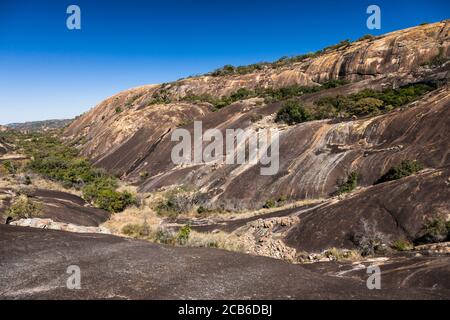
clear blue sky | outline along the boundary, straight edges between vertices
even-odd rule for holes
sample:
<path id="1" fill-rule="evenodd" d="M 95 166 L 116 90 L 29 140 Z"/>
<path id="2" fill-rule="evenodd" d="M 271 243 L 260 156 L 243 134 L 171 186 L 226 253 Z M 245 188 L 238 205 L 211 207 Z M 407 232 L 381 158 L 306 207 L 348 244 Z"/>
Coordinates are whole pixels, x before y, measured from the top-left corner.
<path id="1" fill-rule="evenodd" d="M 402 1 L 360 0 L 336 1 L 315 0 L 301 1 L 289 0 L 239 0 L 170 1 L 58 0 L 25 1 L 21 0 L 0 0 L 0 124 L 55 118 L 69 118 L 86 111 L 105 98 L 122 90 L 145 84 L 166 82 L 190 75 L 206 72 L 226 64 L 240 65 L 262 61 L 271 61 L 285 55 L 293 55 L 313 51 L 347 38 L 355 39 L 367 33 L 380 34 L 426 22 L 434 22 L 449 18 L 450 0 L 416 0 Z M 366 29 L 366 7 L 371 4 L 380 5 L 382 12 L 382 30 L 374 32 Z M 81 30 L 70 31 L 66 27 L 66 9 L 71 3 L 81 7 Z"/>

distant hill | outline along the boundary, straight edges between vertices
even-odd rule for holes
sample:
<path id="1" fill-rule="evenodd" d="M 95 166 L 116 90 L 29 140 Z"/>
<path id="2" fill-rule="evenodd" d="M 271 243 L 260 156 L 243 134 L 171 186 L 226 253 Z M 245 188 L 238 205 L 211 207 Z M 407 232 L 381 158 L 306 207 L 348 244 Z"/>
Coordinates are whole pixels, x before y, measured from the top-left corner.
<path id="1" fill-rule="evenodd" d="M 52 120 L 36 121 L 20 123 L 15 123 L 7 124 L 6 127 L 17 130 L 26 131 L 45 131 L 49 130 L 62 128 L 72 122 L 72 119 L 50 119 Z"/>

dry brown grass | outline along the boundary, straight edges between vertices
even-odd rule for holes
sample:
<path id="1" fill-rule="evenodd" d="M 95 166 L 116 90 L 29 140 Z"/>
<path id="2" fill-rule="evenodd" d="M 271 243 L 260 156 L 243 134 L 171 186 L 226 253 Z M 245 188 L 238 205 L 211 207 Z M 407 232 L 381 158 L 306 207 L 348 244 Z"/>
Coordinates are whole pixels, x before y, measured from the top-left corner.
<path id="1" fill-rule="evenodd" d="M 147 207 L 143 207 L 139 208 L 134 206 L 127 208 L 122 212 L 111 215 L 109 220 L 102 224 L 102 226 L 110 230 L 114 234 L 119 235 L 123 235 L 122 232 L 123 227 L 129 224 L 133 224 L 140 225 L 146 222 L 151 228 L 156 229 L 156 227 L 160 225 L 162 220 L 158 217 L 154 211 Z"/>
<path id="2" fill-rule="evenodd" d="M 190 236 L 185 246 L 192 247 L 204 247 L 217 248 L 237 252 L 248 252 L 248 249 L 245 244 L 240 237 L 232 233 L 233 234 L 226 233 L 221 231 L 213 233 L 200 233 L 192 230 Z"/>

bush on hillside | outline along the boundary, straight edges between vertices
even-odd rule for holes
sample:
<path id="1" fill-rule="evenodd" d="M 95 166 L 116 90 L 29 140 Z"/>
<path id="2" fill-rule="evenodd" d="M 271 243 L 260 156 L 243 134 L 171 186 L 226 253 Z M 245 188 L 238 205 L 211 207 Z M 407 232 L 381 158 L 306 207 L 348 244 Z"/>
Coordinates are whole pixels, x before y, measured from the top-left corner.
<path id="1" fill-rule="evenodd" d="M 275 120 L 277 122 L 282 122 L 291 125 L 308 121 L 315 120 L 311 114 L 303 105 L 296 101 L 287 101 L 284 105 L 277 113 Z"/>
<path id="2" fill-rule="evenodd" d="M 357 187 L 358 181 L 358 173 L 356 172 L 351 172 L 348 176 L 346 181 L 340 186 L 337 192 L 338 195 L 351 192 L 352 191 Z"/>
<path id="3" fill-rule="evenodd" d="M 434 243 L 446 241 L 450 240 L 450 221 L 446 221 L 442 218 L 435 218 L 437 219 L 429 220 L 423 227 L 421 233 L 422 235 L 415 240 L 415 243 L 420 245 L 421 244 Z"/>
<path id="4" fill-rule="evenodd" d="M 14 219 L 24 219 L 38 217 L 42 210 L 42 205 L 39 203 L 31 199 L 26 195 L 22 194 L 15 200 L 7 211 L 6 214 L 10 217 Z"/>
<path id="5" fill-rule="evenodd" d="M 375 184 L 377 184 L 389 181 L 397 180 L 410 175 L 418 172 L 423 169 L 423 166 L 418 162 L 414 160 L 403 160 L 398 166 L 394 166 L 389 169 L 384 175 L 377 180 Z"/>

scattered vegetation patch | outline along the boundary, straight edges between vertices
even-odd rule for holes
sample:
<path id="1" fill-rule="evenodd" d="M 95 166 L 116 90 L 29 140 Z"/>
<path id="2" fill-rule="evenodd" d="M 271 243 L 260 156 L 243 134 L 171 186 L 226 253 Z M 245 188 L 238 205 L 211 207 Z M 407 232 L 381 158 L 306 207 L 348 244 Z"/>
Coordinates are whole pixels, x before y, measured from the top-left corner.
<path id="1" fill-rule="evenodd" d="M 324 252 L 324 256 L 325 256 L 331 261 L 354 261 L 358 260 L 362 257 L 361 256 L 358 251 L 354 250 L 350 250 L 335 248 L 330 248 Z"/>
<path id="2" fill-rule="evenodd" d="M 309 121 L 336 118 L 346 118 L 366 116 L 374 116 L 391 111 L 396 108 L 414 101 L 428 92 L 435 89 L 434 86 L 423 84 L 415 84 L 396 89 L 388 89 L 381 91 L 376 91 L 369 89 L 364 90 L 360 92 L 346 96 L 323 97 L 311 105 L 305 105 L 293 100 L 287 101 L 277 114 L 275 121 L 286 123 L 290 125 Z"/>
<path id="3" fill-rule="evenodd" d="M 146 171 L 141 171 L 139 174 L 139 175 L 142 180 L 146 179 L 149 175 L 150 174 Z"/>
<path id="4" fill-rule="evenodd" d="M 132 96 L 126 100 L 125 106 L 127 107 L 131 107 L 136 101 L 138 99 L 143 95 L 140 94 L 136 94 Z"/>
<path id="5" fill-rule="evenodd" d="M 181 101 L 194 102 L 207 102 L 213 105 L 215 109 L 220 109 L 233 103 L 238 101 L 247 99 L 258 96 L 258 92 L 244 88 L 241 88 L 228 96 L 223 96 L 219 98 L 215 98 L 208 94 L 199 95 L 195 95 L 191 93 L 187 94 L 186 96 L 181 99 Z"/>
<path id="6" fill-rule="evenodd" d="M 357 187 L 358 181 L 358 173 L 356 172 L 351 172 L 348 176 L 346 181 L 342 184 L 340 186 L 337 192 L 337 195 L 339 195 L 351 192 L 352 191 Z"/>
<path id="7" fill-rule="evenodd" d="M 180 229 L 177 235 L 177 239 L 179 244 L 181 245 L 185 245 L 189 239 L 191 231 L 191 226 L 188 224 L 187 224 Z"/>
<path id="8" fill-rule="evenodd" d="M 323 83 L 317 86 L 307 86 L 293 85 L 276 89 L 270 88 L 265 89 L 258 94 L 258 96 L 264 98 L 266 103 L 270 103 L 278 101 L 284 101 L 292 98 L 299 97 L 303 95 L 313 93 L 332 88 L 335 88 L 349 83 L 347 82 L 349 81 L 333 79 Z"/>
<path id="9" fill-rule="evenodd" d="M 365 89 L 358 93 L 345 96 L 325 97 L 316 102 L 317 105 L 327 108 L 334 113 L 342 117 L 361 116 L 371 116 L 380 114 L 386 112 L 414 101 L 426 93 L 435 89 L 434 86 L 423 84 L 415 84 L 395 89 L 386 89 L 382 91 L 376 91 L 369 89 Z"/>
<path id="10" fill-rule="evenodd" d="M 310 111 L 305 106 L 301 104 L 297 101 L 292 100 L 285 103 L 283 107 L 278 111 L 274 122 L 282 122 L 291 125 L 295 124 L 309 121 L 314 120 L 314 118 Z"/>
<path id="11" fill-rule="evenodd" d="M 392 167 L 382 176 L 374 183 L 376 184 L 396 180 L 403 178 L 418 172 L 424 168 L 420 163 L 415 160 L 409 160 L 405 159 L 397 166 Z"/>
<path id="12" fill-rule="evenodd" d="M 375 38 L 373 37 L 375 36 L 368 34 L 367 34 L 363 36 L 362 37 L 356 40 L 356 42 L 367 40 Z"/>
<path id="13" fill-rule="evenodd" d="M 190 191 L 189 188 L 184 187 L 180 187 L 174 189 L 167 192 L 166 193 L 163 200 L 159 201 L 155 208 L 154 208 L 158 215 L 163 216 L 176 217 L 181 214 L 188 213 L 192 211 L 197 203 L 196 194 Z"/>
<path id="14" fill-rule="evenodd" d="M 414 245 L 410 242 L 406 240 L 402 239 L 398 239 L 393 243 L 392 248 L 398 251 L 408 251 L 413 249 L 414 247 Z"/>
<path id="15" fill-rule="evenodd" d="M 320 85 L 314 86 L 306 86 L 294 85 L 276 89 L 272 88 L 257 88 L 253 90 L 245 88 L 241 88 L 227 96 L 223 96 L 219 98 L 214 97 L 209 94 L 194 95 L 191 91 L 178 101 L 182 101 L 194 103 L 205 102 L 212 104 L 215 110 L 217 110 L 232 104 L 238 101 L 244 100 L 257 97 L 259 98 L 263 98 L 266 103 L 269 103 L 286 100 L 290 98 L 297 97 L 302 95 L 340 86 L 348 83 L 347 81 L 341 80 L 330 80 Z M 151 103 L 169 103 L 173 102 L 166 88 L 165 90 L 164 99 L 157 98 L 153 97 Z"/>
<path id="16" fill-rule="evenodd" d="M 346 40 L 342 40 L 338 43 L 334 45 L 329 46 L 323 49 L 323 53 L 324 52 L 332 51 L 345 48 L 351 45 L 351 40 L 349 39 L 344 39 Z"/>
<path id="17" fill-rule="evenodd" d="M 321 54 L 335 50 L 343 49 L 351 45 L 351 40 L 347 39 L 341 41 L 337 44 L 329 46 L 321 50 L 304 54 L 289 57 L 285 56 L 273 62 L 262 62 L 248 65 L 244 66 L 240 66 L 236 67 L 232 65 L 226 65 L 211 72 L 205 75 L 207 75 L 215 77 L 237 75 L 242 75 L 252 73 L 266 68 L 270 68 L 274 69 L 290 65 L 304 61 L 308 59 L 314 58 L 320 56 Z"/>
<path id="18" fill-rule="evenodd" d="M 276 201 L 275 201 L 272 199 L 268 199 L 263 206 L 263 208 L 268 209 L 276 207 Z"/>
<path id="19" fill-rule="evenodd" d="M 417 238 L 414 242 L 419 245 L 422 244 L 442 242 L 450 240 L 450 221 L 446 221 L 445 219 L 441 218 L 437 218 L 427 222 L 423 227 L 421 232 L 421 236 Z"/>
<path id="20" fill-rule="evenodd" d="M 17 170 L 17 169 L 13 162 L 9 160 L 7 160 L 3 162 L 3 166 L 7 173 L 10 174 L 15 174 Z"/>
<path id="21" fill-rule="evenodd" d="M 54 134 L 48 133 L 18 134 L 19 136 L 20 146 L 26 155 L 32 158 L 28 165 L 27 169 L 39 174 L 48 179 L 60 182 L 67 188 L 75 188 L 82 191 L 84 198 L 92 203 L 97 207 L 112 212 L 119 212 L 124 210 L 128 206 L 136 204 L 136 199 L 130 192 L 120 192 L 116 191 L 118 184 L 116 178 L 108 174 L 103 170 L 94 168 L 87 159 L 78 156 L 78 152 L 74 147 L 63 144 Z"/>
<path id="22" fill-rule="evenodd" d="M 269 209 L 281 206 L 287 201 L 287 197 L 283 195 L 278 198 L 279 199 L 273 200 L 275 199 L 269 199 L 264 203 L 263 208 L 265 209 Z"/>
<path id="23" fill-rule="evenodd" d="M 14 219 L 22 219 L 38 217 L 41 213 L 42 209 L 42 205 L 40 203 L 33 200 L 26 195 L 23 194 L 18 196 L 9 208 L 6 213 L 10 217 Z"/>

